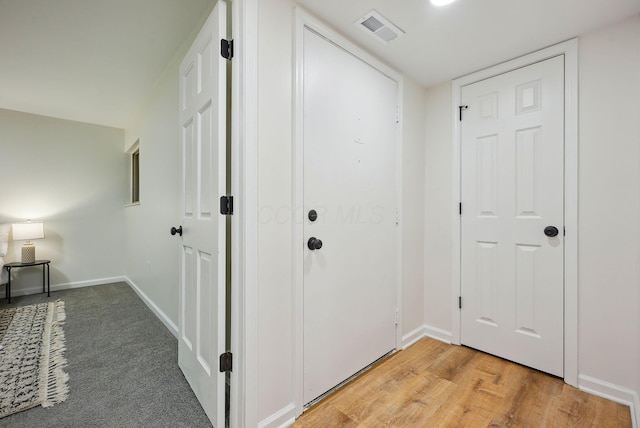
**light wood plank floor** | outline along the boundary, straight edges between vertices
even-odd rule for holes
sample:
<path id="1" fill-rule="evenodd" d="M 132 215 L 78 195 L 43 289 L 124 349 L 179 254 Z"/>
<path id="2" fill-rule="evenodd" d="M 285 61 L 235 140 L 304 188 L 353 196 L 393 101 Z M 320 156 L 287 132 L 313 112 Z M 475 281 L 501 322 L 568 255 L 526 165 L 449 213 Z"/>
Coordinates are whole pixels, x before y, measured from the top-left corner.
<path id="1" fill-rule="evenodd" d="M 431 339 L 422 339 L 410 348 L 395 354 L 305 412 L 293 426 L 298 427 L 541 427 L 609 427 L 616 428 L 631 427 L 630 411 L 628 407 L 588 394 L 566 384 L 562 380 L 514 363 L 464 347 L 450 345 Z"/>

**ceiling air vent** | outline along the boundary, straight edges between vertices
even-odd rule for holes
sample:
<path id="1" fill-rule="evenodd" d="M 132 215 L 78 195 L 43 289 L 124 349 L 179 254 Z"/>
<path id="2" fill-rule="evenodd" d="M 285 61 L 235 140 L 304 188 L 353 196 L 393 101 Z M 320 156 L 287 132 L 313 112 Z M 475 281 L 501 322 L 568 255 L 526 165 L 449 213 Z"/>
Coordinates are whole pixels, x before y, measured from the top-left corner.
<path id="1" fill-rule="evenodd" d="M 386 44 L 405 34 L 405 32 L 400 29 L 373 9 L 372 11 L 356 21 L 355 24 L 374 37 Z"/>

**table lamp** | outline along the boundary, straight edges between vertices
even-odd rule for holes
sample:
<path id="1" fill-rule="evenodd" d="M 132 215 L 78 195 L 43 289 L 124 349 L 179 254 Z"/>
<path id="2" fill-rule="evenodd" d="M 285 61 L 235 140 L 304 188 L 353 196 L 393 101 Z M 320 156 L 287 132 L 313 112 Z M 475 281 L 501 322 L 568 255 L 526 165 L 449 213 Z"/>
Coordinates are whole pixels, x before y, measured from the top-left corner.
<path id="1" fill-rule="evenodd" d="M 12 225 L 13 237 L 14 242 L 22 240 L 27 241 L 22 248 L 22 263 L 35 263 L 35 246 L 29 241 L 44 238 L 44 233 L 43 222 L 34 222 L 28 221 L 23 223 L 16 223 Z"/>

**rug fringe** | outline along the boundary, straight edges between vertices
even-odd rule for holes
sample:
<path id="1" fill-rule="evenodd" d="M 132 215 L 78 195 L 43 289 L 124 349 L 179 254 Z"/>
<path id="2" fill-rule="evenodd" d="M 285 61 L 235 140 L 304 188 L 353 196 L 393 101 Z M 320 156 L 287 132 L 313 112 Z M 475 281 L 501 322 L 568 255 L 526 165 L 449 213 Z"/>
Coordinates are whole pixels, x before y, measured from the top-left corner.
<path id="1" fill-rule="evenodd" d="M 57 316 L 57 320 L 55 321 L 63 323 L 66 319 L 65 305 L 64 301 L 60 300 L 57 300 L 53 303 L 55 303 L 56 312 Z"/>
<path id="2" fill-rule="evenodd" d="M 68 374 L 63 371 L 67 364 L 64 354 L 66 350 L 65 337 L 62 326 L 66 317 L 64 301 L 58 300 L 50 304 L 55 307 L 50 319 L 49 334 L 50 340 L 47 348 L 43 350 L 43 363 L 47 368 L 45 372 L 41 374 L 41 380 L 45 386 L 41 391 L 42 407 L 50 407 L 64 401 L 68 398 L 69 392 L 68 382 L 69 378 Z"/>
<path id="3" fill-rule="evenodd" d="M 49 407 L 66 400 L 69 394 L 69 389 L 68 385 L 69 375 L 63 370 L 67 367 L 67 362 L 64 356 L 66 349 L 64 332 L 60 324 L 58 323 L 52 325 L 51 338 L 51 346 L 49 352 L 49 367 L 47 375 L 47 382 L 45 396 L 41 407 Z"/>

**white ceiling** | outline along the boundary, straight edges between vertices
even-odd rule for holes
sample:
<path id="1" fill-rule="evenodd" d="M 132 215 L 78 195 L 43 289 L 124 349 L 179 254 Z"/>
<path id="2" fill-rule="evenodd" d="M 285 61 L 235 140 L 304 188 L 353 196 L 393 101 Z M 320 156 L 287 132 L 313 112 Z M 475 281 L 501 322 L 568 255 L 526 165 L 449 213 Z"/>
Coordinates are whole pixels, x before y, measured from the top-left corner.
<path id="1" fill-rule="evenodd" d="M 343 34 L 426 87 L 470 73 L 577 36 L 594 29 L 640 13 L 640 0 L 458 0 L 452 4 L 442 7 L 436 7 L 426 0 L 295 0 L 300 4 Z M 353 23 L 373 8 L 407 34 L 385 45 Z"/>
<path id="2" fill-rule="evenodd" d="M 0 0 L 0 108 L 22 111 L 66 119 L 124 128 L 135 115 L 159 78 L 184 41 L 205 16 L 214 0 Z"/>
<path id="3" fill-rule="evenodd" d="M 182 43 L 202 19 L 215 0 L 0 0 L 0 108 L 9 109 L 122 128 L 128 125 Z M 434 7 L 426 0 L 296 0 L 302 5 L 352 40 L 425 86 L 430 86 L 553 44 L 640 13 L 640 0 L 461 0 L 441 8 Z M 373 8 L 407 33 L 386 46 L 352 24 Z"/>

